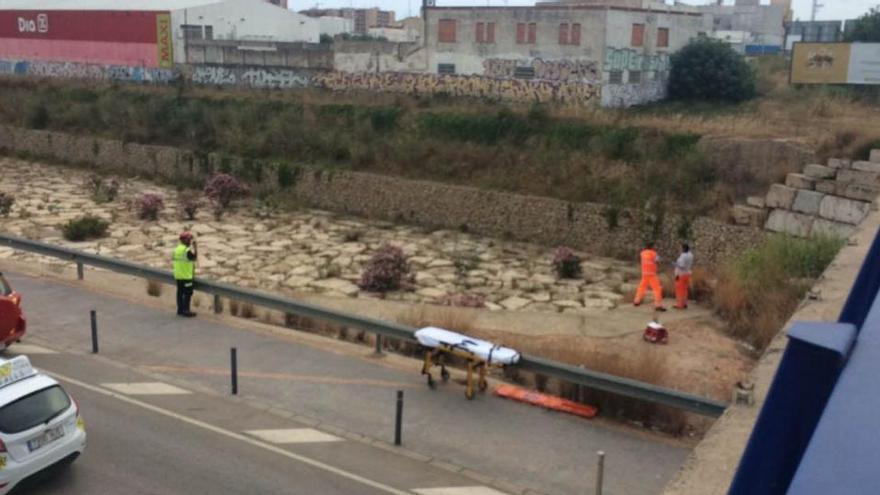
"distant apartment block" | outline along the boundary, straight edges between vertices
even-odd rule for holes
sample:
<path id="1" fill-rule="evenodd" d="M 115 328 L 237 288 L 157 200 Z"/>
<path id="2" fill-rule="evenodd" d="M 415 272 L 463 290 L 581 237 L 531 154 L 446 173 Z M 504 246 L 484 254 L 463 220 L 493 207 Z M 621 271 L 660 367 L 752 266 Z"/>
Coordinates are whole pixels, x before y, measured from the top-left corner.
<path id="1" fill-rule="evenodd" d="M 335 9 L 314 9 L 302 10 L 300 13 L 312 17 L 338 17 L 353 20 L 353 32 L 357 34 L 368 34 L 371 28 L 383 28 L 392 27 L 395 23 L 395 15 L 394 11 L 386 11 L 378 8 L 362 9 L 347 8 Z"/>

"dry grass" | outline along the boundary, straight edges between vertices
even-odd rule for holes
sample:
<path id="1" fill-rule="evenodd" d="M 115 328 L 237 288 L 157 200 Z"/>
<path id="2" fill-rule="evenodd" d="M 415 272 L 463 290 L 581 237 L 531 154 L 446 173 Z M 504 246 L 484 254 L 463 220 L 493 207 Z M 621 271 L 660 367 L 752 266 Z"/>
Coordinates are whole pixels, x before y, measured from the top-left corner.
<path id="1" fill-rule="evenodd" d="M 254 305 L 250 303 L 244 303 L 240 305 L 240 310 L 238 315 L 239 317 L 248 319 L 255 318 L 256 316 Z"/>
<path id="2" fill-rule="evenodd" d="M 411 308 L 397 317 L 397 321 L 402 324 L 417 328 L 421 328 L 429 326 L 433 326 L 466 334 L 470 334 L 474 332 L 475 328 L 475 315 L 473 310 L 464 309 L 446 306 L 437 306 L 419 305 Z"/>
<path id="3" fill-rule="evenodd" d="M 160 297 L 163 292 L 163 283 L 153 280 L 147 280 L 146 285 L 146 291 L 149 296 L 156 297 Z"/>

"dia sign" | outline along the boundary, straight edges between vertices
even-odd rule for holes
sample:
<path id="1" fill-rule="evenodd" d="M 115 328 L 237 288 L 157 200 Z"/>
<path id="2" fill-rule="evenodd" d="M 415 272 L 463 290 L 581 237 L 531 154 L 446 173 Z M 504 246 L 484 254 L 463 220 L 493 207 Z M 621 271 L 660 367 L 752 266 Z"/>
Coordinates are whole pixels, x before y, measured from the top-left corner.
<path id="1" fill-rule="evenodd" d="M 19 32 L 26 33 L 47 33 L 49 29 L 48 24 L 48 14 L 38 14 L 35 19 L 31 19 L 20 17 L 17 18 Z"/>

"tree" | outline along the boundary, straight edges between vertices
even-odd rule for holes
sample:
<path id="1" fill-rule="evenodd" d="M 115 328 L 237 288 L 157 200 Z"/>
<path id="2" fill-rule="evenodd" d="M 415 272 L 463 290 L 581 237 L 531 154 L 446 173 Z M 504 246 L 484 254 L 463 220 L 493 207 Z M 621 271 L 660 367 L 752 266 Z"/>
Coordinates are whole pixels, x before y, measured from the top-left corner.
<path id="1" fill-rule="evenodd" d="M 851 42 L 880 42 L 880 6 L 871 9 L 865 14 L 854 21 L 855 27 L 845 35 L 845 40 Z"/>
<path id="2" fill-rule="evenodd" d="M 725 42 L 704 37 L 700 37 L 690 42 L 671 57 L 671 68 L 669 84 L 669 98 L 680 100 L 692 100 L 715 101 L 737 103 L 754 97 L 756 93 L 754 73 L 741 54 L 736 52 Z"/>

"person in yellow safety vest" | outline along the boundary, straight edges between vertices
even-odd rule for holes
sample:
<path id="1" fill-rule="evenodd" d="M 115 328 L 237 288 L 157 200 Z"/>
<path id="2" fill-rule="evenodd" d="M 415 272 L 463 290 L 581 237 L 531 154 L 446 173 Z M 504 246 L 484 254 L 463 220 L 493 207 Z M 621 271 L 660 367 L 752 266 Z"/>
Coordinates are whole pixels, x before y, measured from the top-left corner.
<path id="1" fill-rule="evenodd" d="M 676 303 L 674 308 L 679 309 L 686 309 L 688 306 L 688 294 L 694 260 L 694 256 L 687 243 L 683 243 L 681 247 L 682 252 L 675 263 L 674 273 L 675 277 L 675 283 Z"/>
<path id="2" fill-rule="evenodd" d="M 653 242 L 647 242 L 645 249 L 641 251 L 640 255 L 641 267 L 641 280 L 639 285 L 633 302 L 634 306 L 640 306 L 646 291 L 649 286 L 652 290 L 654 297 L 654 302 L 655 310 L 660 311 L 667 311 L 663 304 L 662 288 L 657 273 L 657 265 L 660 259 L 655 250 Z"/>
<path id="3" fill-rule="evenodd" d="M 177 315 L 184 317 L 193 317 L 197 315 L 190 310 L 190 303 L 193 293 L 193 283 L 195 267 L 195 261 L 197 257 L 197 244 L 191 232 L 185 231 L 179 235 L 180 242 L 174 250 L 172 255 L 173 267 L 173 274 L 177 284 Z"/>

